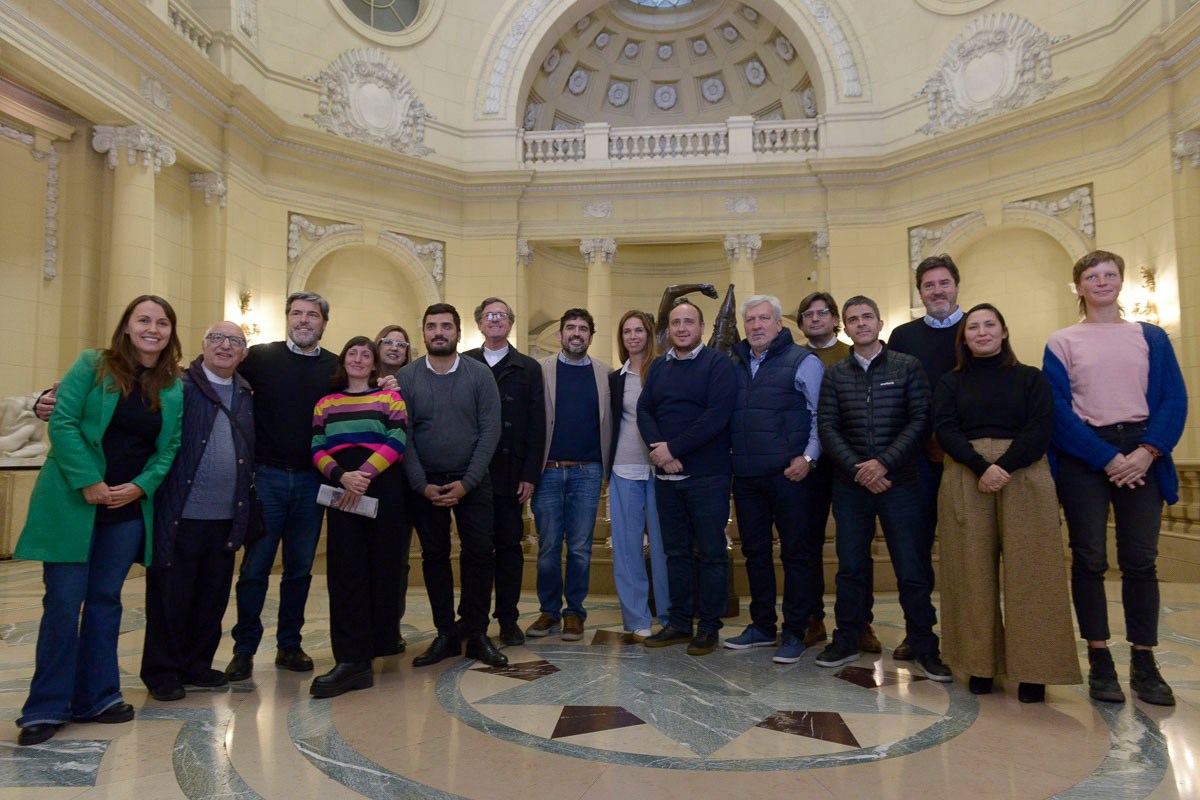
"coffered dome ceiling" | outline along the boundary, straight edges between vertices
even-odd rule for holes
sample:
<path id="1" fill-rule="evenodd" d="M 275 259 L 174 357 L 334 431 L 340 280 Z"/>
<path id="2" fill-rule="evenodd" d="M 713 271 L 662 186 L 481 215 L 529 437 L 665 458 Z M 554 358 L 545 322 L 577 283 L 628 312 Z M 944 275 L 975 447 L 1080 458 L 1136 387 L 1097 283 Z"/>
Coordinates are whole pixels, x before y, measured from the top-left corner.
<path id="1" fill-rule="evenodd" d="M 586 122 L 607 122 L 615 127 L 719 122 L 741 114 L 763 119 L 798 119 L 817 116 L 817 104 L 807 72 L 793 43 L 752 6 L 733 0 L 612 0 L 608 4 L 582 17 L 552 46 L 536 71 L 526 104 L 524 124 L 525 130 L 574 129 Z"/>

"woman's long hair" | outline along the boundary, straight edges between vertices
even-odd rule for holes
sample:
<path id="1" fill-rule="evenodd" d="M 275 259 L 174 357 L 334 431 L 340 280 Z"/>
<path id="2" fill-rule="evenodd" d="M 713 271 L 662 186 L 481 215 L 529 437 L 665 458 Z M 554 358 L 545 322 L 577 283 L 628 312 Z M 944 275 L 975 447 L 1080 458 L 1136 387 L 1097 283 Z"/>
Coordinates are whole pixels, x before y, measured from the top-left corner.
<path id="1" fill-rule="evenodd" d="M 643 325 L 646 331 L 646 339 L 645 352 L 642 366 L 640 370 L 640 378 L 643 386 L 651 365 L 657 354 L 654 324 L 649 314 L 639 310 L 629 310 L 622 316 L 618 325 L 617 333 L 619 357 L 622 363 L 629 359 L 630 355 L 624 343 L 622 333 L 625 323 L 631 319 L 637 318 Z"/>
<path id="2" fill-rule="evenodd" d="M 182 357 L 182 349 L 177 330 L 177 318 L 174 309 L 165 299 L 156 295 L 144 294 L 133 299 L 126 307 L 112 335 L 110 347 L 101 351 L 97 372 L 97 382 L 102 381 L 105 376 L 110 376 L 122 397 L 128 397 L 136 381 L 151 410 L 158 410 L 160 406 L 159 394 L 178 380 L 180 372 L 179 363 Z M 126 332 L 126 328 L 136 307 L 147 300 L 159 305 L 172 325 L 167 346 L 159 353 L 156 365 L 144 369 L 139 377 L 137 372 L 141 365 L 138 352 Z"/>
<path id="3" fill-rule="evenodd" d="M 979 311 L 990 311 L 995 314 L 1005 335 L 1002 340 L 1000 353 L 1003 357 L 1000 362 L 999 366 L 1006 367 L 1016 366 L 1020 364 L 1011 345 L 1006 322 L 1000 311 L 993 305 L 989 303 L 979 303 L 965 313 L 958 327 L 955 338 L 956 365 L 954 371 L 964 372 L 973 369 L 975 356 L 971 351 L 965 340 L 965 332 L 967 323 L 971 315 Z"/>
<path id="4" fill-rule="evenodd" d="M 336 389 L 345 389 L 349 383 L 349 378 L 345 368 L 345 363 L 348 352 L 351 348 L 358 346 L 367 346 L 371 353 L 373 358 L 372 370 L 368 377 L 368 386 L 377 387 L 379 375 L 379 361 L 378 350 L 375 341 L 365 336 L 355 336 L 348 340 L 344 345 L 338 358 L 336 369 L 330 384 Z"/>

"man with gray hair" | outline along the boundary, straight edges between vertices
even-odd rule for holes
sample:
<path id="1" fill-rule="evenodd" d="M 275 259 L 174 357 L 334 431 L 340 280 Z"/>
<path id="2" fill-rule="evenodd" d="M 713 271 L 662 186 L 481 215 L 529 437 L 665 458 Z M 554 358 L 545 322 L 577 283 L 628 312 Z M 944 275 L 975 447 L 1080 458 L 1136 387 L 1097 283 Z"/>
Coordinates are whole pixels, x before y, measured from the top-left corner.
<path id="1" fill-rule="evenodd" d="M 256 438 L 254 483 L 263 506 L 265 530 L 262 538 L 246 547 L 236 587 L 237 621 L 233 628 L 234 654 L 225 672 L 230 681 L 247 680 L 253 672 L 253 659 L 264 633 L 261 615 L 276 554 L 282 544 L 283 560 L 278 617 L 276 667 L 296 671 L 311 671 L 314 663 L 301 647 L 301 631 L 311 580 L 311 569 L 321 529 L 323 509 L 315 500 L 322 480 L 312 463 L 311 448 L 313 408 L 318 400 L 330 393 L 338 356 L 318 345 L 328 322 L 329 304 L 322 296 L 309 292 L 294 292 L 286 299 L 286 340 L 252 346 L 238 371 L 252 387 Z"/>
<path id="2" fill-rule="evenodd" d="M 826 637 L 806 639 L 806 625 L 821 612 L 823 526 L 814 530 L 809 507 L 814 501 L 809 478 L 821 454 L 817 425 L 817 408 L 824 367 L 819 357 L 794 342 L 791 332 L 783 326 L 780 301 L 771 295 L 754 295 L 741 305 L 745 339 L 734 346 L 732 354 L 737 368 L 737 401 L 731 420 L 733 480 L 733 496 L 751 596 L 751 623 L 740 635 L 724 640 L 723 645 L 731 650 L 775 646 L 777 629 L 775 568 L 772 555 L 773 527 L 778 530 L 784 579 L 782 636 L 773 660 L 777 663 L 799 662 L 805 648 Z"/>

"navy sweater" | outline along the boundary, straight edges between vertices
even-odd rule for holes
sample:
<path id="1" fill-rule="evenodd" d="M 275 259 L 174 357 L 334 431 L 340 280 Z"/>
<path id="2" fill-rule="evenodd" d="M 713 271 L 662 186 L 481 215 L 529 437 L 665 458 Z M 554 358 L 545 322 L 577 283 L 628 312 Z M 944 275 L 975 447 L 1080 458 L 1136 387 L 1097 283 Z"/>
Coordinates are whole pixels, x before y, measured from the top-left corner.
<path id="1" fill-rule="evenodd" d="M 715 476 L 731 474 L 729 421 L 735 406 L 737 381 L 734 364 L 727 356 L 705 346 L 693 360 L 679 360 L 661 356 L 653 363 L 638 403 L 638 426 L 646 445 L 666 441 L 671 454 L 682 461 L 684 476 Z"/>

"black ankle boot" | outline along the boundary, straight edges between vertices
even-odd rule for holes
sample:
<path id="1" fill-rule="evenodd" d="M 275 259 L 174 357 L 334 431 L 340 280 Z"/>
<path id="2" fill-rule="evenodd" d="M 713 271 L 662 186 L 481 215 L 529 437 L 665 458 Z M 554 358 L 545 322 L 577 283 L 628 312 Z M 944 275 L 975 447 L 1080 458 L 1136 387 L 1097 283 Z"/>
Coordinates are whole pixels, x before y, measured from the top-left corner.
<path id="1" fill-rule="evenodd" d="M 1088 677 L 1089 694 L 1092 699 L 1104 702 L 1125 703 L 1125 695 L 1118 681 L 1112 656 L 1107 647 L 1096 648 L 1088 647 L 1089 670 Z"/>
<path id="2" fill-rule="evenodd" d="M 1165 706 L 1175 706 L 1175 700 L 1171 688 L 1162 678 L 1151 650 L 1134 648 L 1131 653 L 1130 678 L 1130 687 L 1139 699 L 1150 704 Z"/>
<path id="3" fill-rule="evenodd" d="M 993 691 L 994 679 L 989 677 L 970 676 L 968 684 L 969 690 L 972 694 L 978 695 L 989 694 Z"/>
<path id="4" fill-rule="evenodd" d="M 1018 688 L 1018 698 L 1021 703 L 1031 704 L 1032 703 L 1040 703 L 1045 701 L 1045 685 L 1040 683 L 1034 683 L 1020 682 Z"/>
<path id="5" fill-rule="evenodd" d="M 373 685 L 373 675 L 371 661 L 352 663 L 339 663 L 329 672 L 315 678 L 310 688 L 310 693 L 313 697 L 322 698 L 332 698 L 353 690 L 369 688 Z"/>

